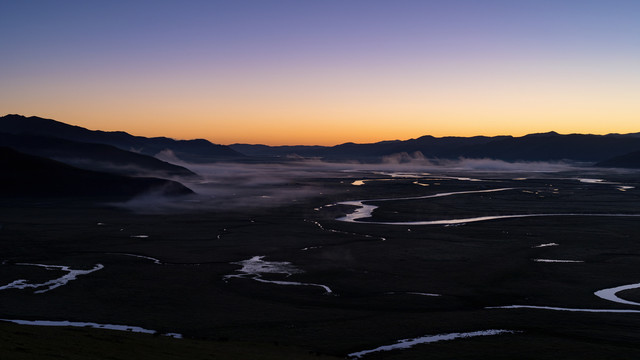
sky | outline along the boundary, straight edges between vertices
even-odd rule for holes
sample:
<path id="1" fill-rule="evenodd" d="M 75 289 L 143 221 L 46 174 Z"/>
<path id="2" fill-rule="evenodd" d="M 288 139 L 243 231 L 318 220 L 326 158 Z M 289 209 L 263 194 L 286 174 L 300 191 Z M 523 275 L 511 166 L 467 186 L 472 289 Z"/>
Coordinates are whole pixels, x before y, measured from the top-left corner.
<path id="1" fill-rule="evenodd" d="M 426 136 L 523 135 L 536 132 L 583 133 L 598 134 L 640 132 L 640 1 L 634 0 L 400 0 L 306 1 L 232 0 L 186 1 L 6 0 L 0 2 L 0 113 L 43 117 L 98 130 L 120 130 L 143 136 L 166 136 L 180 139 L 203 138 L 219 144 L 248 143 L 275 145 L 333 145 L 351 141 L 361 143 Z"/>

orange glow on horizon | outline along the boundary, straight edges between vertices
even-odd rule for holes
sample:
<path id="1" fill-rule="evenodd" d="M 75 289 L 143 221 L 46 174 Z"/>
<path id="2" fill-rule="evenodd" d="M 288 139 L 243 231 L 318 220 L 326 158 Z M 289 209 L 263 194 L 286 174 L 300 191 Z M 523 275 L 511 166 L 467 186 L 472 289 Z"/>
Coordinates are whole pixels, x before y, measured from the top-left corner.
<path id="1" fill-rule="evenodd" d="M 601 74 L 594 72 L 591 77 L 583 77 L 579 71 L 570 72 L 570 67 L 557 66 L 532 72 L 528 62 L 514 64 L 503 70 L 493 64 L 480 62 L 462 72 L 457 69 L 460 64 L 443 64 L 435 70 L 427 71 L 415 64 L 385 72 L 380 68 L 326 70 L 318 73 L 295 68 L 286 73 L 263 71 L 242 77 L 220 74 L 219 82 L 204 81 L 193 74 L 184 74 L 180 77 L 143 72 L 133 77 L 118 73 L 98 75 L 101 81 L 87 82 L 83 79 L 72 81 L 62 77 L 45 84 L 34 74 L 0 98 L 0 106 L 9 113 L 46 117 L 95 130 L 122 131 L 141 136 L 163 136 L 181 139 L 204 138 L 218 144 L 247 143 L 273 145 L 335 145 L 347 142 L 365 143 L 399 139 L 403 140 L 425 136 L 523 135 L 542 132 L 607 134 L 640 132 L 640 103 L 634 94 L 640 94 L 640 74 L 617 73 Z"/>
<path id="2" fill-rule="evenodd" d="M 587 134 L 632 133 L 640 131 L 634 116 L 629 116 L 614 129 L 606 122 L 600 121 L 600 115 L 592 113 L 590 119 L 583 115 L 560 114 L 561 118 L 551 118 L 546 121 L 535 122 L 534 115 L 520 117 L 520 121 L 510 121 L 513 117 L 508 114 L 494 116 L 477 114 L 475 126 L 470 126 L 454 114 L 443 114 L 429 117 L 435 120 L 405 119 L 395 120 L 391 117 L 381 116 L 348 120 L 344 119 L 320 120 L 320 114 L 308 121 L 298 121 L 294 119 L 282 119 L 278 121 L 266 117 L 255 121 L 238 119 L 210 120 L 203 116 L 190 118 L 187 114 L 176 115 L 167 114 L 163 119 L 158 115 L 141 113 L 113 118 L 105 114 L 101 117 L 96 116 L 88 119 L 81 114 L 23 114 L 27 116 L 39 116 L 94 130 L 113 131 L 124 131 L 136 136 L 158 137 L 162 136 L 178 139 L 188 139 L 203 138 L 217 144 L 229 145 L 236 143 L 259 144 L 274 146 L 285 145 L 313 145 L 332 146 L 348 142 L 361 143 L 370 143 L 391 140 L 406 140 L 427 135 L 436 137 L 457 136 L 464 137 L 510 135 L 516 137 L 534 133 L 554 131 L 563 134 L 579 133 Z M 537 126 L 530 126 L 533 121 Z"/>

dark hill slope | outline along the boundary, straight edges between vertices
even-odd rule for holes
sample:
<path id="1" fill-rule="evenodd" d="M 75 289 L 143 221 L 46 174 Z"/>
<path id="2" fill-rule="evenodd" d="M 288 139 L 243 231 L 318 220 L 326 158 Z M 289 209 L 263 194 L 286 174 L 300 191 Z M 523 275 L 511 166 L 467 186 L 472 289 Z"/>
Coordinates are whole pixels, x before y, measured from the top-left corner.
<path id="1" fill-rule="evenodd" d="M 153 157 L 123 150 L 110 145 L 103 144 L 79 142 L 57 138 L 33 135 L 0 133 L 0 146 L 9 147 L 24 153 L 53 159 L 77 167 L 90 170 L 111 172 L 123 175 L 150 175 L 162 177 L 181 176 L 195 176 L 195 174 L 186 168 L 165 162 Z"/>
<path id="2" fill-rule="evenodd" d="M 397 140 L 393 141 L 386 141 L 369 144 L 365 144 L 345 143 L 331 148 L 327 153 L 329 158 L 340 159 L 344 157 L 348 154 L 353 154 L 359 158 L 374 157 L 378 158 L 400 153 L 406 153 L 410 154 L 418 152 L 429 158 L 455 158 L 459 157 L 459 149 L 462 147 L 476 145 L 481 146 L 503 137 L 487 137 L 483 136 L 467 137 L 443 137 L 423 136 L 419 138 L 401 141 Z"/>
<path id="3" fill-rule="evenodd" d="M 20 115 L 10 114 L 0 118 L 0 132 L 15 134 L 28 134 L 60 138 L 81 142 L 98 143 L 111 145 L 127 151 L 133 151 L 152 156 L 166 150 L 171 150 L 178 158 L 190 162 L 208 162 L 229 159 L 243 158 L 243 155 L 226 146 L 214 144 L 204 139 L 186 140 L 176 140 L 164 137 L 158 137 L 150 138 L 131 135 L 125 132 L 110 132 L 89 130 L 82 127 L 70 125 L 53 120 L 36 117 L 27 117 Z"/>
<path id="4" fill-rule="evenodd" d="M 600 162 L 594 165 L 600 167 L 623 168 L 640 168 L 640 151 L 637 151 L 629 153 L 623 155 L 614 157 Z"/>
<path id="5" fill-rule="evenodd" d="M 178 182 L 155 178 L 137 178 L 80 169 L 53 160 L 22 153 L 6 147 L 0 147 L 0 195 L 7 197 L 25 196 L 32 197 L 90 197 L 129 198 L 146 193 L 151 192 L 167 196 L 171 196 L 192 194 L 193 192 Z"/>
<path id="6" fill-rule="evenodd" d="M 521 137 L 508 137 L 495 140 L 485 144 L 464 147 L 459 149 L 459 156 L 471 158 L 494 158 L 509 161 L 519 160 L 528 161 L 540 161 L 567 160 L 591 162 L 596 162 L 640 148 L 640 138 L 630 135 L 589 135 L 579 134 L 561 135 L 554 132 L 548 133 L 532 134 Z"/>

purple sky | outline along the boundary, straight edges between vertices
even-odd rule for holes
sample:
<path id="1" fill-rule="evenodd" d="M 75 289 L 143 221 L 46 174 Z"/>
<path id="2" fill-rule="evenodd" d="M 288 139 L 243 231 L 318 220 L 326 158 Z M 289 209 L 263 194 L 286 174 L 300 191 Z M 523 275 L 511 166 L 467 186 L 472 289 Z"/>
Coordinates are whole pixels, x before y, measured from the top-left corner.
<path id="1" fill-rule="evenodd" d="M 24 1 L 0 2 L 0 42 L 3 50 L 0 59 L 0 112 L 43 116 L 92 128 L 129 131 L 142 135 L 163 135 L 179 137 L 205 137 L 217 142 L 320 143 L 414 137 L 425 135 L 519 134 L 540 131 L 605 133 L 638 131 L 640 108 L 640 1 L 489 1 L 53 1 Z"/>

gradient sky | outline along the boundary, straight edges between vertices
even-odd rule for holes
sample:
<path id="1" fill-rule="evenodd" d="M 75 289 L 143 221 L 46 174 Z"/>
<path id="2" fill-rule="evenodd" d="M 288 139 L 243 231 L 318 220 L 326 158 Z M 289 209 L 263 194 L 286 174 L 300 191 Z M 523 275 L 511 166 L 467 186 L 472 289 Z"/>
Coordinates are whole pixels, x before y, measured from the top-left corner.
<path id="1" fill-rule="evenodd" d="M 215 143 L 312 144 L 332 145 L 349 141 L 360 142 L 413 138 L 428 134 L 436 136 L 515 135 L 553 130 L 562 133 L 624 133 L 640 131 L 640 0 L 537 0 L 305 1 L 234 0 L 224 1 L 93 1 L 9 0 L 0 3 L 0 112 L 45 117 L 93 129 L 126 131 L 135 135 L 209 139 Z"/>

